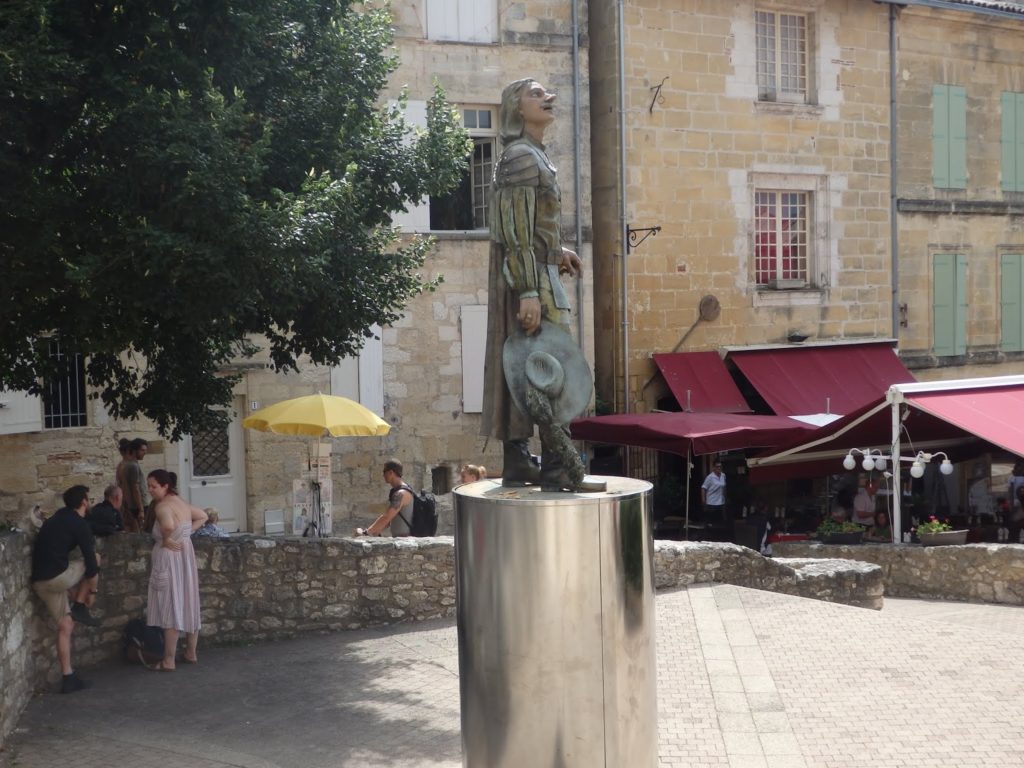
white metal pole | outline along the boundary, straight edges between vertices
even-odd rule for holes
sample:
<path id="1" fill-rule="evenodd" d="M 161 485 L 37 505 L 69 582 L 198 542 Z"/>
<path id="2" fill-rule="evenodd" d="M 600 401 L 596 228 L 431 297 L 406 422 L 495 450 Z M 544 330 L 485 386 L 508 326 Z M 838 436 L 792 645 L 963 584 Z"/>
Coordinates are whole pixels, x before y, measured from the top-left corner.
<path id="1" fill-rule="evenodd" d="M 891 400 L 891 419 L 892 431 L 891 454 L 893 489 L 894 495 L 892 529 L 894 543 L 901 543 L 902 539 L 901 510 L 902 496 L 901 475 L 900 470 L 901 458 L 901 448 L 900 431 L 901 427 L 899 398 L 895 398 L 891 390 L 889 396 Z"/>

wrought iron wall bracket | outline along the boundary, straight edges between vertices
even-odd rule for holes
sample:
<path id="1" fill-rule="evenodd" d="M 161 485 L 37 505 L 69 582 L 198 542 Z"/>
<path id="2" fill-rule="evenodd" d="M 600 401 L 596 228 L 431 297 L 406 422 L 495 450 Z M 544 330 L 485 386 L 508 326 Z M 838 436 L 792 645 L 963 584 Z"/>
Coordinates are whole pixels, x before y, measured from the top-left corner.
<path id="1" fill-rule="evenodd" d="M 650 87 L 650 90 L 654 93 L 649 108 L 649 114 L 653 114 L 653 109 L 656 103 L 660 105 L 664 103 L 664 97 L 661 92 L 664 84 L 670 77 L 666 75 L 658 85 Z"/>
<path id="2" fill-rule="evenodd" d="M 660 232 L 662 226 L 655 226 L 644 228 L 633 228 L 627 227 L 627 254 L 644 242 L 647 238 Z"/>

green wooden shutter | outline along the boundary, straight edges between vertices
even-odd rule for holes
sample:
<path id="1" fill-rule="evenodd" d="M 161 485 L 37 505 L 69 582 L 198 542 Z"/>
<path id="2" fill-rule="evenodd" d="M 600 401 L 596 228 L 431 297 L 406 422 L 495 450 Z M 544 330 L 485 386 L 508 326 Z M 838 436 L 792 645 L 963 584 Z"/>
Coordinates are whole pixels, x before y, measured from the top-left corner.
<path id="1" fill-rule="evenodd" d="M 967 311 L 968 307 L 967 300 L 967 255 L 958 254 L 955 258 L 956 278 L 956 292 L 955 296 L 956 306 L 956 320 L 954 330 L 954 336 L 955 354 L 960 355 L 966 354 L 966 347 Z"/>
<path id="2" fill-rule="evenodd" d="M 1015 174 L 1017 186 L 1015 191 L 1024 192 L 1024 93 L 1016 93 L 1015 116 L 1015 159 L 1016 163 Z"/>
<path id="3" fill-rule="evenodd" d="M 966 256 L 954 254 L 936 254 L 934 258 L 933 281 L 933 350 L 935 355 L 940 356 L 958 355 L 966 353 Z"/>
<path id="4" fill-rule="evenodd" d="M 1001 97 L 1001 164 L 1002 186 L 1003 191 L 1010 192 L 1018 191 L 1019 185 L 1017 170 L 1017 116 L 1018 94 L 1004 91 Z"/>
<path id="5" fill-rule="evenodd" d="M 949 186 L 956 189 L 965 189 L 967 185 L 967 170 L 966 155 L 967 151 L 966 106 L 966 92 L 963 87 L 949 86 Z"/>
<path id="6" fill-rule="evenodd" d="M 1001 311 L 1001 349 L 1005 352 L 1024 351 L 1024 254 L 1002 254 L 1001 259 L 1001 269 L 1000 273 L 1001 287 L 1000 297 Z"/>
<path id="7" fill-rule="evenodd" d="M 940 188 L 946 188 L 950 186 L 949 149 L 949 110 L 948 87 L 943 85 L 933 85 L 933 186 Z"/>

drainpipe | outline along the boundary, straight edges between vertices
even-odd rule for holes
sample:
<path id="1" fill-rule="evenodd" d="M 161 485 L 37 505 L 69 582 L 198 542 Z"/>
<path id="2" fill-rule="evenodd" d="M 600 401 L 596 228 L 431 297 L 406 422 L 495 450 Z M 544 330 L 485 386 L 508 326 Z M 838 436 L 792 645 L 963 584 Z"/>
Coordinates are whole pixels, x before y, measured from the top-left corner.
<path id="1" fill-rule="evenodd" d="M 578 0 L 573 0 L 571 21 L 572 33 L 572 66 L 573 88 L 574 179 L 575 199 L 575 241 L 577 250 L 582 251 L 582 223 L 581 162 L 580 153 L 581 149 L 580 84 L 579 51 L 579 31 Z M 582 274 L 576 279 L 577 327 L 578 340 L 581 347 L 585 345 L 584 328 L 584 292 Z"/>
<path id="2" fill-rule="evenodd" d="M 618 0 L 617 10 L 619 61 L 619 157 L 620 179 L 620 219 L 622 252 L 621 279 L 622 343 L 623 393 L 622 413 L 629 413 L 631 396 L 628 371 L 629 353 L 628 286 L 628 230 L 626 196 L 626 146 L 625 43 L 624 12 L 625 0 Z"/>
<path id="3" fill-rule="evenodd" d="M 898 193 L 898 134 L 897 89 L 896 38 L 897 6 L 889 4 L 889 36 L 890 118 L 890 227 L 892 314 L 892 338 L 899 340 L 899 260 L 898 213 L 897 209 Z"/>

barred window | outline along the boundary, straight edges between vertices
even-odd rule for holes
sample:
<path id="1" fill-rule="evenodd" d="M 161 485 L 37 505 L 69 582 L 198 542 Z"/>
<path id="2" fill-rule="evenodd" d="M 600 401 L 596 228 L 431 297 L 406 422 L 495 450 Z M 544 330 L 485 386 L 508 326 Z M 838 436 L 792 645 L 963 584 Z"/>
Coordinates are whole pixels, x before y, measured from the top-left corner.
<path id="1" fill-rule="evenodd" d="M 801 191 L 757 190 L 755 194 L 755 280 L 758 285 L 775 285 L 781 287 L 795 287 L 798 282 L 804 284 L 810 282 L 809 267 L 809 228 L 810 193 Z"/>
<path id="2" fill-rule="evenodd" d="M 43 404 L 44 414 L 43 425 L 46 429 L 87 426 L 84 358 L 80 353 L 68 351 L 62 348 L 59 342 L 51 339 L 48 343 L 50 356 L 57 366 L 57 374 L 46 383 L 43 395 Z"/>
<path id="3" fill-rule="evenodd" d="M 792 14 L 769 11 L 755 11 L 756 35 L 757 77 L 759 100 L 804 103 L 808 98 L 808 17 L 801 14 Z"/>

